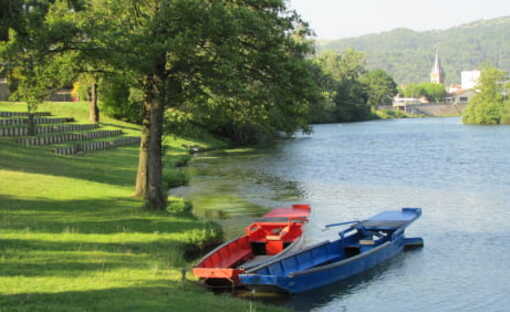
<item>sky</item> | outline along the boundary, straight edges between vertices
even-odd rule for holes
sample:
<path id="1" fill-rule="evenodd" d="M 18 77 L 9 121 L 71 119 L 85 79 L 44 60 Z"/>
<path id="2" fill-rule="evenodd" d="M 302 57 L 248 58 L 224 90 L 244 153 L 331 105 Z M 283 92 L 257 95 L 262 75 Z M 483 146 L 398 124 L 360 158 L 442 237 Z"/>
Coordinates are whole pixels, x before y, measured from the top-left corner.
<path id="1" fill-rule="evenodd" d="M 419 31 L 438 29 L 443 29 L 482 19 L 488 19 L 510 15 L 510 0 L 348 0 L 287 0 L 291 8 L 295 9 L 311 26 L 319 39 L 337 39 L 381 32 L 403 27 Z"/>

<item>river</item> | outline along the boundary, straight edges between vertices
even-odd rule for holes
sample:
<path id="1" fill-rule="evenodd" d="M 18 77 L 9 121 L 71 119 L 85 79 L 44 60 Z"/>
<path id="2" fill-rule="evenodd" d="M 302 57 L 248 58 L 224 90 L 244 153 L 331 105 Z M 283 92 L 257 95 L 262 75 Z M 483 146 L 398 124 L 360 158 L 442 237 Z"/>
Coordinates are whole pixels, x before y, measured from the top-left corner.
<path id="1" fill-rule="evenodd" d="M 407 230 L 408 236 L 422 236 L 425 243 L 424 248 L 407 252 L 368 272 L 334 285 L 298 296 L 271 298 L 271 302 L 300 311 L 510 311 L 510 306 L 510 141 L 510 126 L 465 126 L 456 118 L 426 118 L 377 121 L 346 124 L 316 125 L 311 135 L 300 135 L 273 148 L 247 152 L 241 150 L 203 155 L 191 164 L 193 175 L 191 187 L 177 191 L 194 200 L 197 214 L 222 222 L 228 236 L 236 235 L 254 217 L 271 208 L 299 202 L 312 204 L 313 213 L 307 235 L 307 243 L 336 238 L 335 231 L 322 232 L 322 226 L 328 223 L 369 217 L 383 210 L 416 207 L 423 208 L 423 216 Z"/>

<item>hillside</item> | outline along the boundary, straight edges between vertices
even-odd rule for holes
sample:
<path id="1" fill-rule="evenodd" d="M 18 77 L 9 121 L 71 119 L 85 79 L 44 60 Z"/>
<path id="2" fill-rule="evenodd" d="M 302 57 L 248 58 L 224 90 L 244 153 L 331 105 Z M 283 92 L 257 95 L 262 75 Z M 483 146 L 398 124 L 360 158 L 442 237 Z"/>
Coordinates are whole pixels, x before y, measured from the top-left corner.
<path id="1" fill-rule="evenodd" d="M 487 20 L 482 20 L 443 30 L 437 30 L 421 32 L 401 28 L 386 32 L 345 39 L 323 42 L 318 47 L 319 51 L 328 50 L 342 51 L 349 48 L 355 49 L 366 53 L 369 68 L 381 68 L 391 73 L 399 84 L 428 81 L 433 62 L 436 47 L 438 47 L 443 66 L 446 73 L 446 83 L 460 83 L 460 71 L 477 68 L 483 63 L 487 62 L 506 71 L 510 71 L 510 16 Z"/>

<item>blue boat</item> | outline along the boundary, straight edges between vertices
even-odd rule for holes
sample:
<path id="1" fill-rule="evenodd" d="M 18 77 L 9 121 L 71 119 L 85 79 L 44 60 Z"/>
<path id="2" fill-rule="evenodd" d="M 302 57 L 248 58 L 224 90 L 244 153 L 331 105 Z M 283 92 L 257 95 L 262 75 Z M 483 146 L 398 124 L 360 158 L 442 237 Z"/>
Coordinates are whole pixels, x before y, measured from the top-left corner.
<path id="1" fill-rule="evenodd" d="M 351 225 L 339 233 L 340 239 L 333 241 L 326 241 L 309 247 L 281 258 L 250 269 L 239 275 L 240 283 L 248 288 L 266 291 L 278 291 L 292 294 L 299 293 L 315 289 L 347 278 L 370 269 L 402 252 L 404 249 L 423 246 L 423 238 L 406 238 L 404 234 L 405 228 L 421 216 L 421 208 L 404 208 L 400 211 L 386 211 L 364 221 L 352 221 L 326 225 L 327 228 L 345 225 Z"/>

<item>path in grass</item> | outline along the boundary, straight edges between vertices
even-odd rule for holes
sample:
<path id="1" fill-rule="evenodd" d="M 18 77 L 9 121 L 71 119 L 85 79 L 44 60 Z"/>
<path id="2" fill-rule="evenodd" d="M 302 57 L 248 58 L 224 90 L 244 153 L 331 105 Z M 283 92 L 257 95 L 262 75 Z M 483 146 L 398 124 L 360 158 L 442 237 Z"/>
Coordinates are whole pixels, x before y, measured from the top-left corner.
<path id="1" fill-rule="evenodd" d="M 9 311 L 226 311 L 249 311 L 249 302 L 222 296 L 216 296 L 199 288 L 192 282 L 181 282 L 181 268 L 190 268 L 183 256 L 184 249 L 203 235 L 204 223 L 193 218 L 178 217 L 163 213 L 150 213 L 141 211 L 142 201 L 131 197 L 137 164 L 138 147 L 124 147 L 83 156 L 57 157 L 46 147 L 24 147 L 6 139 L 0 139 L 0 312 Z M 57 115 L 69 115 L 83 121 L 86 116 L 86 106 L 74 103 L 55 103 L 41 107 L 41 111 L 50 111 Z M 170 156 L 184 153 L 183 143 L 211 147 L 213 140 L 195 141 L 173 138 L 168 141 Z M 105 118 L 105 122 L 136 134 L 139 127 Z M 24 111 L 24 105 L 0 103 L 0 111 Z M 256 311 L 274 311 L 274 307 L 258 306 Z"/>

